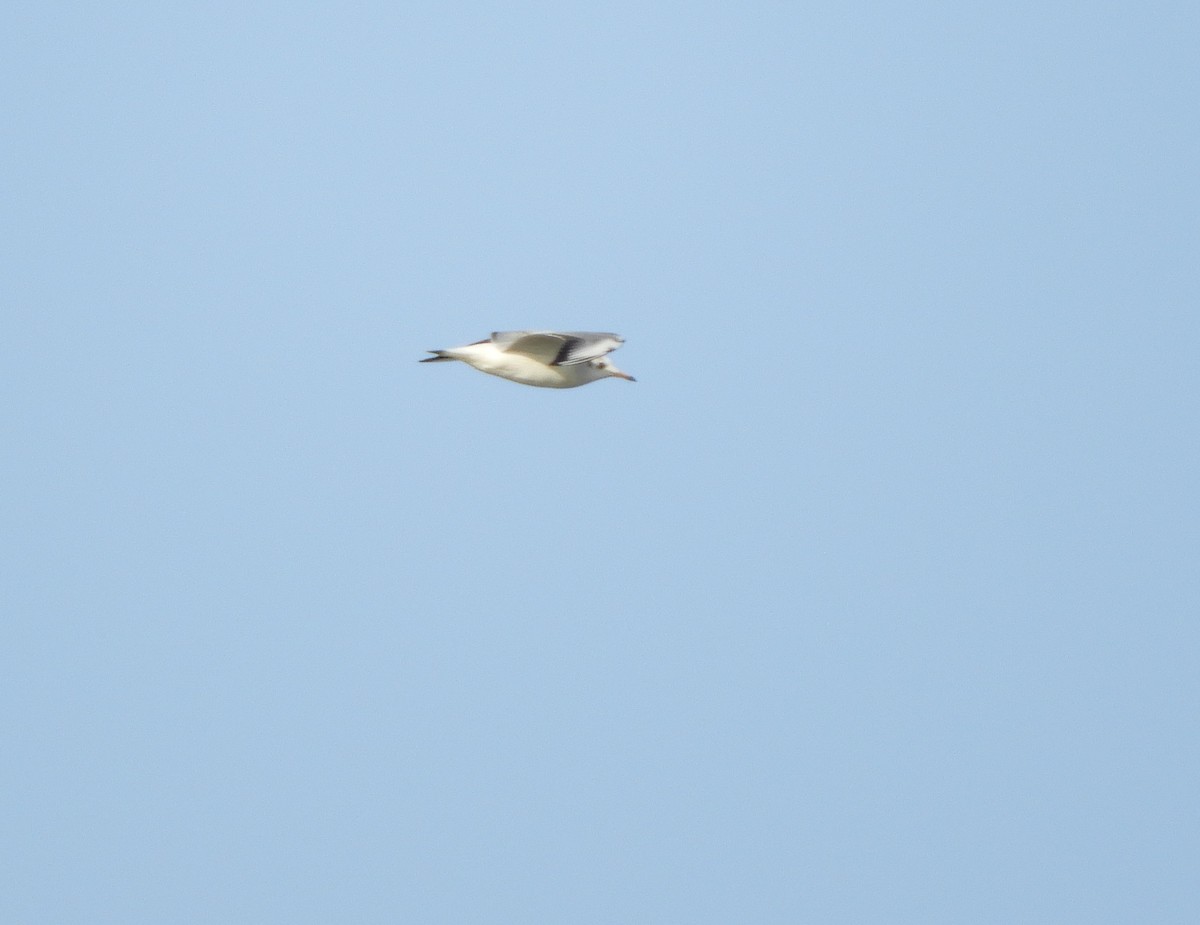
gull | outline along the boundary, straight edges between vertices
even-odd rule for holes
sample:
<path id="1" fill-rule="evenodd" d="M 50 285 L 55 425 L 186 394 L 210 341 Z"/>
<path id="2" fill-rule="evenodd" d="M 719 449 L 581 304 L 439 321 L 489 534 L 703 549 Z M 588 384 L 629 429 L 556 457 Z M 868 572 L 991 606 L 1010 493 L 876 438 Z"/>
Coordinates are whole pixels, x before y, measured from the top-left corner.
<path id="1" fill-rule="evenodd" d="M 527 385 L 552 388 L 572 388 L 611 376 L 635 382 L 634 377 L 619 370 L 607 359 L 607 355 L 624 343 L 623 338 L 613 333 L 530 331 L 492 332 L 491 338 L 456 348 L 429 351 L 433 356 L 419 362 L 460 360 L 480 371 Z"/>

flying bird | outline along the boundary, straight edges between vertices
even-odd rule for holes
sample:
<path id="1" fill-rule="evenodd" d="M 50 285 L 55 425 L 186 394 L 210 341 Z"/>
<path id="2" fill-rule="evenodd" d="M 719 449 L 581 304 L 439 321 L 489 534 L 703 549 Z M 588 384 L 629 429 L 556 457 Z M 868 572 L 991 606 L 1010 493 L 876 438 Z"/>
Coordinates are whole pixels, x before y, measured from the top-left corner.
<path id="1" fill-rule="evenodd" d="M 552 388 L 572 388 L 611 376 L 635 382 L 634 377 L 619 370 L 608 360 L 607 355 L 624 343 L 623 338 L 613 333 L 581 332 L 509 331 L 493 333 L 490 338 L 460 347 L 430 351 L 434 355 L 419 362 L 460 360 L 480 371 L 527 385 Z"/>

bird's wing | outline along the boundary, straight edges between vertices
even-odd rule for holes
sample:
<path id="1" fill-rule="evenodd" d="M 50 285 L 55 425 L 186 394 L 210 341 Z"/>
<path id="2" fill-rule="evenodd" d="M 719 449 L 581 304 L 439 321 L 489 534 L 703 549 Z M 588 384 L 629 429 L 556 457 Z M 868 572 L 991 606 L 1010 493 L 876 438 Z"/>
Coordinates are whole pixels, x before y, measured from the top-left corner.
<path id="1" fill-rule="evenodd" d="M 624 342 L 620 336 L 610 333 L 582 332 L 493 332 L 492 341 L 502 351 L 523 354 L 548 365 L 566 366 L 579 364 L 605 355 L 620 346 Z"/>

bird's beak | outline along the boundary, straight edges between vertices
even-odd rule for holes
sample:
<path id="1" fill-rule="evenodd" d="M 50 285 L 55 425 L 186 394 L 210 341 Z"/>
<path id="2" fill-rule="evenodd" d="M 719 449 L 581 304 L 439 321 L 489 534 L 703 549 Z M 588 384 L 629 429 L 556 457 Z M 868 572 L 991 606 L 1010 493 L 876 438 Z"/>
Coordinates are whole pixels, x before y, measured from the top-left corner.
<path id="1" fill-rule="evenodd" d="M 624 379 L 628 381 L 635 382 L 636 380 L 632 375 L 614 370 L 612 373 L 613 376 L 618 377 Z"/>

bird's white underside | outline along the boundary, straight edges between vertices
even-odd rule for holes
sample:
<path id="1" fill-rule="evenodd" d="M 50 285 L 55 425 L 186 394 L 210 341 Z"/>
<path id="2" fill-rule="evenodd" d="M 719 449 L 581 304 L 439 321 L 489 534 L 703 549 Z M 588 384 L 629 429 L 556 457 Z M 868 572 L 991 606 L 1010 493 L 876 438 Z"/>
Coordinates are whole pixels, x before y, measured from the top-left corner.
<path id="1" fill-rule="evenodd" d="M 481 371 L 524 384 L 552 388 L 570 388 L 603 378 L 607 375 L 586 364 L 563 366 L 553 366 L 521 353 L 500 350 L 491 342 L 453 349 L 445 352 Z"/>

